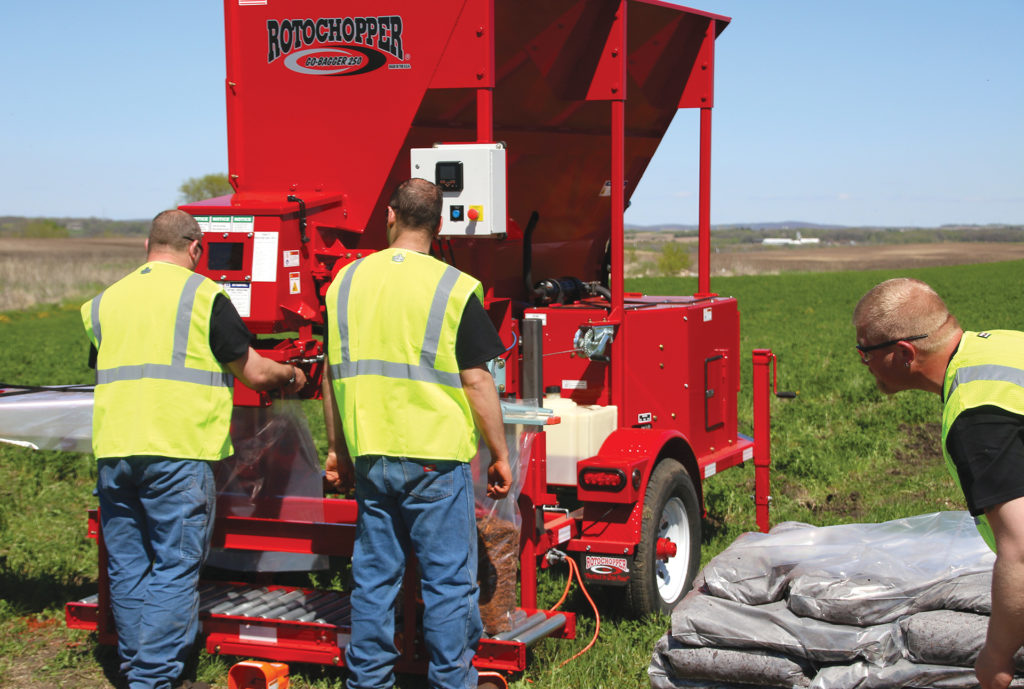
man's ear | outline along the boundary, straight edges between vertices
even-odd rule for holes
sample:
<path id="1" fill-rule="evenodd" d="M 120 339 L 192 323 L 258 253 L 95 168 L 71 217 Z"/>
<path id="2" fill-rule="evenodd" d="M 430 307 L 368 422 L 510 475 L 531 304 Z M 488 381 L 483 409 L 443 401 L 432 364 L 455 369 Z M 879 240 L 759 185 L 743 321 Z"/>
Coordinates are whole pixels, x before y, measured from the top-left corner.
<path id="1" fill-rule="evenodd" d="M 396 222 L 396 218 L 394 209 L 387 205 L 387 223 L 392 224 Z"/>
<path id="2" fill-rule="evenodd" d="M 897 343 L 899 360 L 908 368 L 914 361 L 918 359 L 920 355 L 916 348 L 910 342 L 902 341 Z"/>
<path id="3" fill-rule="evenodd" d="M 443 221 L 443 219 L 439 217 L 437 225 L 434 229 L 433 234 L 433 238 L 437 238 L 440 233 Z"/>

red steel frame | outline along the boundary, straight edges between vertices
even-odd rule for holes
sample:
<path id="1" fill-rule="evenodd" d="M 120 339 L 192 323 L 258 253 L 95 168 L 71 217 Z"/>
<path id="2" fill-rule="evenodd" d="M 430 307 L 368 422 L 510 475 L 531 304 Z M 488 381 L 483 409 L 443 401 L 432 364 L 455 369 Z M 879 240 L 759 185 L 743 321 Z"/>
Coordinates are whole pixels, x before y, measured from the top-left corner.
<path id="1" fill-rule="evenodd" d="M 259 619 L 222 614 L 202 615 L 206 649 L 209 653 L 258 657 L 277 661 L 342 665 L 344 656 L 343 636 L 349 629 L 332 625 L 274 619 Z M 350 556 L 357 508 L 354 500 L 324 499 L 322 503 L 324 522 L 307 522 L 228 516 L 217 517 L 212 545 L 223 548 Z M 97 602 L 75 602 L 67 604 L 65 617 L 68 628 L 97 631 L 100 643 L 114 644 L 117 640 L 109 605 L 109 586 L 106 571 L 106 551 L 99 526 L 98 510 L 90 510 L 88 536 L 97 540 L 99 553 L 98 598 Z M 481 640 L 474 663 L 479 668 L 514 673 L 526 668 L 526 644 L 486 638 Z M 405 626 L 399 635 L 401 657 L 396 666 L 401 672 L 425 672 L 426 656 L 416 629 L 416 595 L 406 595 L 403 601 Z M 567 620 L 549 635 L 560 638 L 575 638 L 575 614 L 562 612 Z M 407 591 L 416 591 L 415 566 L 409 563 L 405 584 Z M 532 607 L 522 607 L 527 615 L 542 611 Z M 310 499 L 284 498 L 287 502 L 300 503 Z M 271 585 L 270 589 L 294 589 Z"/>
<path id="2" fill-rule="evenodd" d="M 575 553 L 632 554 L 638 544 L 646 485 L 658 461 L 669 456 L 684 463 L 696 487 L 716 472 L 754 459 L 757 528 L 769 526 L 771 350 L 754 351 L 754 439 L 737 434 L 735 397 L 739 389 L 739 315 L 735 300 L 719 298 L 710 288 L 711 115 L 714 102 L 714 42 L 730 19 L 656 0 L 454 0 L 432 3 L 397 0 L 386 18 L 371 0 L 347 2 L 343 11 L 327 0 L 311 0 L 298 15 L 287 9 L 225 0 L 229 172 L 235 194 L 182 207 L 197 216 L 252 217 L 248 231 L 206 232 L 207 249 L 241 252 L 242 262 L 230 269 L 204 263 L 200 271 L 250 296 L 249 328 L 265 337 L 263 354 L 278 360 L 303 360 L 317 379 L 324 349 L 312 330 L 323 321 L 322 297 L 333 274 L 347 262 L 385 246 L 383 210 L 391 189 L 409 174 L 408 149 L 446 142 L 506 143 L 508 154 L 508 237 L 499 240 L 446 240 L 447 259 L 483 280 L 487 307 L 506 342 L 519 339 L 517 303 L 529 299 L 517 266 L 524 247 L 522 220 L 539 209 L 543 228 L 533 246 L 533 269 L 544 277 L 570 274 L 592 280 L 608 243 L 610 299 L 529 308 L 547 320 L 546 335 L 581 325 L 609 325 L 616 330 L 607 364 L 583 361 L 563 352 L 545 358 L 545 384 L 570 378 L 592 379 L 594 386 L 567 394 L 580 403 L 617 406 L 619 427 L 581 468 L 614 468 L 635 479 L 613 494 L 577 488 L 583 514 L 558 511 L 560 497 L 547 481 L 545 435 L 537 435 L 521 496 L 520 605 L 531 613 L 537 607 L 537 569 L 545 552 L 556 547 Z M 624 292 L 624 212 L 629 197 L 677 108 L 699 109 L 698 289 L 692 297 L 646 297 Z M 362 75 L 298 75 L 276 55 L 269 22 L 279 22 L 280 53 L 317 49 L 320 26 L 306 17 L 335 17 L 340 13 L 391 32 L 391 52 L 376 50 L 384 68 Z M 325 523 L 219 518 L 215 538 L 226 547 L 349 555 L 355 514 L 353 501 L 324 499 Z M 204 621 L 209 651 L 339 665 L 341 645 L 321 626 L 270 622 L 280 642 L 273 646 L 239 638 L 239 621 L 216 616 Z M 475 661 L 481 667 L 514 672 L 526 667 L 523 644 L 484 640 Z M 112 626 L 95 605 L 68 604 L 68 625 L 99 629 L 101 641 L 112 641 Z M 256 279 L 255 257 L 258 239 L 272 238 L 278 253 L 287 257 L 271 281 Z M 402 667 L 421 668 L 412 596 L 407 596 Z M 100 611 L 108 610 L 102 537 L 93 514 L 89 531 L 100 543 Z M 505 394 L 520 393 L 519 357 L 507 359 Z M 269 398 L 236 386 L 236 404 L 270 404 Z M 571 614 L 553 636 L 574 637 L 576 620 Z M 369 33 L 352 48 L 371 55 Z M 606 202 L 593 195 L 604 179 L 609 187 Z"/>

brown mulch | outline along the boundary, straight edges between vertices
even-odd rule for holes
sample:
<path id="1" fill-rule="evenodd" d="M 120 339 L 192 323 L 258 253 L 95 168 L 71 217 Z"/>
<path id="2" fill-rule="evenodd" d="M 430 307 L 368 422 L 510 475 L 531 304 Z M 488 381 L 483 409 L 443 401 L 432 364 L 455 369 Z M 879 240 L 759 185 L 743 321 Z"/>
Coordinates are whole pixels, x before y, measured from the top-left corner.
<path id="1" fill-rule="evenodd" d="M 519 541 L 519 533 L 513 523 L 491 516 L 485 516 L 478 519 L 478 578 L 480 590 L 479 608 L 485 632 L 492 635 L 509 630 L 513 614 L 517 606 L 516 588 Z"/>

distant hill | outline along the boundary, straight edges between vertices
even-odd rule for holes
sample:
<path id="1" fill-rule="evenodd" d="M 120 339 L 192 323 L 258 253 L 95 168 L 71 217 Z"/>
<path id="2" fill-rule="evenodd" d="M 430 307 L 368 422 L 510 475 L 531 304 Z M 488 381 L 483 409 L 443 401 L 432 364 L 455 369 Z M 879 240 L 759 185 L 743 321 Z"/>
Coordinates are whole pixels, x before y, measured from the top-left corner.
<path id="1" fill-rule="evenodd" d="M 917 235 L 942 236 L 953 241 L 964 240 L 964 233 L 971 235 L 968 241 L 1007 241 L 1002 238 L 1012 234 L 1014 242 L 1021 239 L 1014 233 L 1024 230 L 1024 226 L 1003 224 L 969 225 L 948 224 L 933 228 L 890 226 L 854 226 L 812 223 L 795 221 L 713 224 L 712 228 L 721 239 L 725 234 L 738 236 L 756 234 L 758 239 L 748 235 L 748 241 L 759 241 L 762 233 L 775 233 L 786 236 L 799 232 L 808 237 L 815 233 L 831 234 L 833 239 L 844 241 L 862 239 L 867 235 L 890 231 L 904 233 L 906 241 Z M 147 219 L 131 220 L 114 220 L 99 218 L 0 216 L 0 237 L 66 237 L 145 236 L 151 222 Z M 684 235 L 697 233 L 698 225 L 665 223 L 653 225 L 626 224 L 625 229 L 630 233 L 649 232 Z"/>
<path id="2" fill-rule="evenodd" d="M 711 228 L 715 230 L 724 229 L 746 229 L 760 231 L 798 230 L 813 229 L 843 229 L 847 226 L 817 224 L 799 221 L 783 221 L 781 222 L 774 222 L 727 224 L 713 224 Z M 634 231 L 673 232 L 698 231 L 698 225 L 665 224 L 649 225 L 640 225 L 626 224 L 625 229 Z"/>
<path id="3" fill-rule="evenodd" d="M 0 216 L 0 237 L 29 237 L 33 238 L 62 237 L 145 236 L 148 232 L 150 220 L 114 220 L 98 218 L 32 218 L 16 216 Z"/>
<path id="4" fill-rule="evenodd" d="M 1020 229 L 1020 225 L 996 224 L 947 224 L 935 227 L 901 226 L 843 225 L 813 223 L 801 221 L 782 221 L 776 222 L 734 223 L 728 224 L 712 224 L 712 230 L 749 230 L 769 232 L 792 230 L 896 230 L 900 231 L 917 230 L 969 230 Z M 698 230 L 698 225 L 667 224 L 639 225 L 626 223 L 625 229 L 629 231 L 648 232 L 694 232 Z"/>
<path id="5" fill-rule="evenodd" d="M 946 242 L 1024 242 L 1024 225 L 946 225 L 937 228 L 867 227 L 824 225 L 796 222 L 783 222 L 742 225 L 712 225 L 712 240 L 717 247 L 740 244 L 759 245 L 769 240 L 796 240 L 792 243 L 810 243 L 828 245 L 885 244 L 912 244 Z M 626 236 L 634 248 L 659 251 L 664 243 L 678 240 L 691 241 L 699 234 L 697 228 L 691 225 L 659 225 L 655 226 L 626 226 Z"/>

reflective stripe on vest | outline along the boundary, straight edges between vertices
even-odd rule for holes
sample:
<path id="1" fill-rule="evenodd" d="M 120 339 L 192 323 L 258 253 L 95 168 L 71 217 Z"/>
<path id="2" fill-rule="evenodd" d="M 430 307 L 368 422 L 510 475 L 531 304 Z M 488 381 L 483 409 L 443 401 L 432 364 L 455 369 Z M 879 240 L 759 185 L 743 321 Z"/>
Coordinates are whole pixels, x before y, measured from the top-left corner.
<path id="1" fill-rule="evenodd" d="M 97 378 L 93 414 L 93 451 L 97 458 L 143 455 L 216 461 L 233 452 L 229 435 L 233 397 L 233 377 L 212 351 L 209 339 L 214 302 L 226 293 L 216 284 L 181 266 L 158 261 L 148 262 L 81 307 L 86 332 L 97 347 Z"/>
<path id="2" fill-rule="evenodd" d="M 331 373 L 335 380 L 361 375 L 375 375 L 393 379 L 432 383 L 462 388 L 460 373 L 437 370 L 435 366 L 448 301 L 461 273 L 451 265 L 446 268 L 436 288 L 432 299 L 421 349 L 419 364 L 398 363 L 374 359 L 362 359 L 352 363 L 348 343 L 349 320 L 348 306 L 353 276 L 363 259 L 358 259 L 345 273 L 339 286 L 336 312 L 340 337 L 340 363 L 330 366 Z"/>
<path id="3" fill-rule="evenodd" d="M 155 364 L 131 365 L 97 370 L 97 384 L 107 384 L 116 382 L 149 379 L 175 381 L 217 387 L 233 387 L 234 379 L 231 374 L 223 371 L 214 372 L 186 367 L 187 348 L 193 310 L 197 291 L 205 279 L 201 274 L 194 274 L 186 280 L 175 317 L 174 336 L 171 364 Z M 99 311 L 102 294 L 93 299 L 91 309 L 93 334 L 98 345 L 101 341 Z"/>
<path id="4" fill-rule="evenodd" d="M 995 406 L 1015 414 L 1024 415 L 1024 334 L 1014 331 L 993 331 L 989 333 L 968 332 L 963 333 L 960 344 L 949 365 L 944 383 L 941 449 L 949 472 L 958 487 L 962 488 L 956 465 L 948 450 L 947 439 L 953 424 L 963 411 L 982 406 Z M 994 552 L 996 548 L 995 537 L 984 514 L 974 517 L 980 534 Z M 1006 361 L 1019 362 L 1019 366 L 1007 365 Z"/>
<path id="5" fill-rule="evenodd" d="M 456 352 L 459 325 L 469 298 L 484 299 L 479 281 L 432 257 L 401 249 L 387 249 L 345 266 L 327 290 L 328 319 L 327 346 L 328 369 L 349 453 L 354 457 L 369 455 L 407 456 L 427 460 L 470 461 L 476 452 L 478 439 L 471 408 L 464 390 Z"/>
<path id="6" fill-rule="evenodd" d="M 100 301 L 103 295 L 102 293 L 93 299 L 91 305 L 91 322 L 92 334 L 97 350 L 101 342 L 101 330 L 99 320 L 99 313 Z"/>
<path id="7" fill-rule="evenodd" d="M 1024 388 L 1024 370 L 1014 367 L 995 364 L 986 364 L 962 367 L 957 369 L 946 396 L 947 399 L 951 398 L 954 392 L 960 384 L 983 381 L 993 381 L 1010 383 Z"/>

